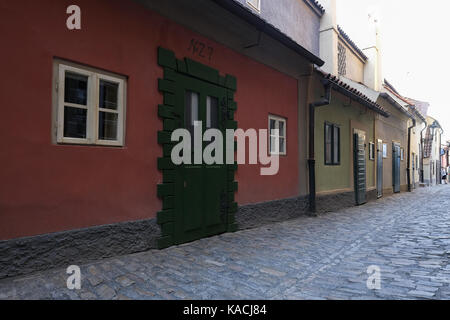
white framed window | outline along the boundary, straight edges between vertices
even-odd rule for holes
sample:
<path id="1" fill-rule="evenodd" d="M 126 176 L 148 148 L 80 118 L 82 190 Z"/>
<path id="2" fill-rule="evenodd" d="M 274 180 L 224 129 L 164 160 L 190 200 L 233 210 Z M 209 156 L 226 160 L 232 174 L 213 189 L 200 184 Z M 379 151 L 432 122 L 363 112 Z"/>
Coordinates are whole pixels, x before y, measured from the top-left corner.
<path id="1" fill-rule="evenodd" d="M 404 150 L 402 147 L 400 150 L 400 155 L 401 161 L 404 161 Z"/>
<path id="2" fill-rule="evenodd" d="M 250 7 L 259 12 L 261 11 L 261 0 L 246 0 L 247 3 Z"/>
<path id="3" fill-rule="evenodd" d="M 269 115 L 269 151 L 271 155 L 287 155 L 287 146 L 286 123 L 287 123 L 286 119 L 278 116 Z"/>
<path id="4" fill-rule="evenodd" d="M 126 78 L 120 76 L 116 76 L 69 63 L 55 62 L 56 74 L 56 142 L 63 144 L 80 144 L 114 146 L 124 146 Z"/>

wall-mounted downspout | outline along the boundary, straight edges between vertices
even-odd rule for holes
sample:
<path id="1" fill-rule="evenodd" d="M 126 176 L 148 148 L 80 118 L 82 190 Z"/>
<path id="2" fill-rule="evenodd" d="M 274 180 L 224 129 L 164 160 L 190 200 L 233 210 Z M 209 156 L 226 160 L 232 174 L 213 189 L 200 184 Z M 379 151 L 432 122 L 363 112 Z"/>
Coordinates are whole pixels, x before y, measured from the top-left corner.
<path id="1" fill-rule="evenodd" d="M 425 182 L 424 177 L 424 150 L 425 152 L 424 146 L 425 142 L 423 137 L 423 133 L 428 127 L 428 125 L 425 121 L 425 126 L 421 131 L 420 135 L 421 147 L 421 155 L 420 174 L 420 182 L 423 183 Z"/>
<path id="2" fill-rule="evenodd" d="M 331 93 L 332 83 L 327 80 L 322 80 L 325 90 L 325 96 L 321 100 L 314 102 L 309 105 L 309 157 L 308 161 L 309 173 L 309 208 L 311 213 L 316 213 L 316 204 L 315 165 L 315 108 L 318 107 L 329 105 L 331 100 Z"/>
<path id="3" fill-rule="evenodd" d="M 416 119 L 412 118 L 413 124 L 408 129 L 408 142 L 407 169 L 407 177 L 408 191 L 410 192 L 412 191 L 411 176 L 411 133 L 412 129 L 416 126 Z"/>

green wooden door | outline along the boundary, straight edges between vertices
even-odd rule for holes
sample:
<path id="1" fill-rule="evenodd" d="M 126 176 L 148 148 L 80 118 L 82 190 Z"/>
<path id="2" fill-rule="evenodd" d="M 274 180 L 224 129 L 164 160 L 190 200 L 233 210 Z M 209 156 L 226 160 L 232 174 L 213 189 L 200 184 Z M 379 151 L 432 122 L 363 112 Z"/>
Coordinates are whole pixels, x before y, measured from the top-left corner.
<path id="1" fill-rule="evenodd" d="M 174 243 L 179 244 L 222 233 L 227 231 L 227 210 L 222 205 L 227 194 L 227 168 L 225 164 L 206 165 L 202 157 L 201 164 L 195 164 L 194 149 L 199 146 L 202 156 L 204 149 L 212 142 L 200 142 L 197 146 L 194 142 L 194 125 L 196 121 L 202 122 L 200 131 L 202 135 L 209 129 L 217 129 L 221 131 L 223 137 L 225 137 L 225 120 L 227 104 L 226 89 L 185 75 L 177 75 L 177 86 L 175 94 L 177 113 L 181 118 L 179 124 L 191 133 L 191 154 L 192 164 L 184 164 L 176 168 L 175 202 L 176 200 L 175 210 Z M 225 162 L 225 143 L 223 143 L 223 153 Z"/>
<path id="2" fill-rule="evenodd" d="M 356 130 L 354 132 L 354 181 L 356 204 L 361 205 L 367 203 L 366 194 L 366 165 L 365 142 L 366 139 L 364 131 Z"/>
<path id="3" fill-rule="evenodd" d="M 401 154 L 400 145 L 397 143 L 393 143 L 393 157 L 392 155 L 393 161 L 393 187 L 394 193 L 399 193 L 400 191 L 400 164 L 401 158 L 400 160 Z"/>

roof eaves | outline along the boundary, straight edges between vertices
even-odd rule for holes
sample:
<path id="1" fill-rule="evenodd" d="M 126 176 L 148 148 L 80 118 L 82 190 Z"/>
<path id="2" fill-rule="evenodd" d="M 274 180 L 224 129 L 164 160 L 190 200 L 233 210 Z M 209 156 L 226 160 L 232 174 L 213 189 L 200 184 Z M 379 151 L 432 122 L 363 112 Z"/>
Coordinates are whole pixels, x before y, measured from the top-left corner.
<path id="1" fill-rule="evenodd" d="M 422 120 L 422 122 L 426 123 L 426 119 L 416 107 L 417 106 L 411 105 L 409 107 L 413 112 L 413 113 L 417 115 L 416 116 Z"/>
<path id="2" fill-rule="evenodd" d="M 397 90 L 385 79 L 384 78 L 384 82 L 383 86 L 386 90 L 390 92 L 398 98 L 400 99 L 407 104 L 409 109 L 413 110 L 414 112 L 422 121 L 426 122 L 426 118 L 425 117 L 416 106 L 415 103 L 418 103 L 412 99 L 403 96 L 399 94 Z"/>
<path id="3" fill-rule="evenodd" d="M 322 17 L 325 12 L 325 10 L 324 8 L 318 1 L 314 0 L 303 0 L 306 4 L 310 6 L 313 11 L 320 17 Z"/>
<path id="4" fill-rule="evenodd" d="M 338 25 L 338 29 L 339 33 L 346 42 L 359 54 L 364 61 L 367 61 L 368 59 L 368 58 L 364 53 L 347 34 L 342 28 L 342 27 Z"/>
<path id="5" fill-rule="evenodd" d="M 361 92 L 347 84 L 343 82 L 337 77 L 331 74 L 328 74 L 320 70 L 315 70 L 320 73 L 326 81 L 327 81 L 331 84 L 333 89 L 350 98 L 362 104 L 368 108 L 380 114 L 385 117 L 390 117 L 390 114 L 381 106 L 375 102 L 371 100 Z"/>
<path id="6" fill-rule="evenodd" d="M 388 83 L 387 84 L 385 79 L 385 83 L 383 85 L 384 88 L 399 99 L 406 103 L 404 104 L 411 105 L 411 102 L 409 100 L 398 93 L 393 86 Z"/>
<path id="7" fill-rule="evenodd" d="M 429 107 L 429 103 L 421 101 L 416 100 L 411 98 L 405 97 L 406 101 L 408 101 L 409 104 L 414 106 L 419 113 L 425 118 L 427 117 L 427 108 Z"/>
<path id="8" fill-rule="evenodd" d="M 396 101 L 392 98 L 390 94 L 386 92 L 383 92 L 379 95 L 385 99 L 392 105 L 401 112 L 408 116 L 409 118 L 413 118 L 413 116 L 402 106 Z"/>
<path id="9" fill-rule="evenodd" d="M 390 84 L 385 78 L 384 81 L 384 86 L 388 88 L 392 91 L 398 95 L 400 95 L 398 91 L 394 88 L 392 84 Z"/>
<path id="10" fill-rule="evenodd" d="M 443 129 L 438 120 L 435 120 L 436 123 L 441 130 L 443 130 Z"/>
<path id="11" fill-rule="evenodd" d="M 212 0 L 218 5 L 252 25 L 260 31 L 265 33 L 305 58 L 310 62 L 319 66 L 323 66 L 325 62 L 317 56 L 312 53 L 298 43 L 273 25 L 253 12 L 247 7 L 235 0 Z"/>

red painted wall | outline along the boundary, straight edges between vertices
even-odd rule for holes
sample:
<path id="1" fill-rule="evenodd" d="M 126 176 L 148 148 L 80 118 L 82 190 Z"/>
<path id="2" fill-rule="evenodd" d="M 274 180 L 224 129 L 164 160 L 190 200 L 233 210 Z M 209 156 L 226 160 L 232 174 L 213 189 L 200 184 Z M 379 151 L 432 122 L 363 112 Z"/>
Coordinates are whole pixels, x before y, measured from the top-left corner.
<path id="1" fill-rule="evenodd" d="M 259 166 L 241 166 L 238 171 L 239 189 L 237 196 L 240 205 L 296 196 L 298 192 L 297 116 L 297 81 L 205 38 L 150 11 L 131 1 L 123 0 L 28 0 L 0 1 L 0 26 L 2 73 L 0 103 L 1 110 L 0 143 L 0 240 L 113 223 L 153 218 L 161 208 L 161 202 L 156 195 L 156 186 L 161 180 L 161 174 L 157 169 L 157 157 L 162 155 L 162 149 L 157 143 L 157 131 L 162 129 L 162 122 L 157 115 L 157 107 L 162 101 L 162 96 L 157 90 L 157 79 L 162 77 L 162 70 L 157 65 L 157 47 L 161 46 L 175 51 L 178 58 L 187 56 L 237 77 L 238 87 L 236 98 L 238 105 L 237 119 L 240 128 L 267 128 L 268 112 L 288 118 L 288 156 L 281 159 L 279 175 L 271 177 L 260 177 Z M 126 127 L 126 147 L 120 148 L 52 145 L 52 64 L 54 56 L 128 76 Z M 69 31 L 66 27 L 66 7 L 72 4 L 80 5 L 82 12 L 82 31 Z M 191 39 L 202 41 L 215 49 L 211 60 L 199 57 L 188 50 Z"/>

